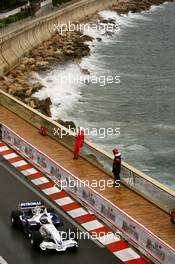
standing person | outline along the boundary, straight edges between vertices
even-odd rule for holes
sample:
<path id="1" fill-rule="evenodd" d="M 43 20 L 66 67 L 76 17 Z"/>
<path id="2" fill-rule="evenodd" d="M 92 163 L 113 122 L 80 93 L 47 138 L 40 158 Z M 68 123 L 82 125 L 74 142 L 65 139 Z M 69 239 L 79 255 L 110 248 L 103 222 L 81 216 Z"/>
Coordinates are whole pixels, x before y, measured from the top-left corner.
<path id="1" fill-rule="evenodd" d="M 121 162 L 121 154 L 119 150 L 115 148 L 115 149 L 112 150 L 113 154 L 114 154 L 113 167 L 112 171 L 114 175 L 114 182 L 113 186 L 116 187 L 120 187 L 120 178 Z"/>
<path id="2" fill-rule="evenodd" d="M 74 158 L 72 159 L 78 159 L 79 151 L 79 149 L 83 146 L 84 138 L 84 131 L 79 128 L 78 131 L 78 132 L 75 138 L 74 154 Z"/>

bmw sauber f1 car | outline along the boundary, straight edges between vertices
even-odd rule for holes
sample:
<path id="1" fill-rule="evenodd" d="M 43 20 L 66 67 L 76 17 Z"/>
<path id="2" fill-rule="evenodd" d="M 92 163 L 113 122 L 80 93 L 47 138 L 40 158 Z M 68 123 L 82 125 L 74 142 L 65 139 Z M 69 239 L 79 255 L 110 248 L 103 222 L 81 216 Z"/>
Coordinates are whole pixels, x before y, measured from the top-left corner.
<path id="1" fill-rule="evenodd" d="M 39 201 L 35 202 L 30 202 L 20 203 L 17 210 L 11 212 L 11 226 L 17 228 L 21 228 L 24 232 L 28 234 L 31 244 L 33 248 L 40 248 L 43 250 L 50 249 L 54 249 L 57 251 L 64 251 L 68 248 L 73 248 L 78 247 L 77 239 L 75 238 L 76 234 L 75 231 L 66 231 L 68 232 L 58 230 L 59 227 L 63 226 L 62 221 L 58 217 L 53 210 L 49 210 L 45 207 L 43 203 Z"/>

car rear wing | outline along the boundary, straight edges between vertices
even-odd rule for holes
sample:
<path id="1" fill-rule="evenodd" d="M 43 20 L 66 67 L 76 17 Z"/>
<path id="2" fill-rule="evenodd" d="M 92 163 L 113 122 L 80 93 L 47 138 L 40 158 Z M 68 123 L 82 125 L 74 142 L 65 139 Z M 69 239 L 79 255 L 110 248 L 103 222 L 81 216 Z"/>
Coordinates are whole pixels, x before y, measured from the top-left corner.
<path id="1" fill-rule="evenodd" d="M 37 207 L 41 208 L 45 208 L 44 203 L 40 201 L 35 201 L 33 202 L 25 202 L 19 203 L 18 208 L 22 210 L 23 209 L 28 209 L 39 208 Z"/>

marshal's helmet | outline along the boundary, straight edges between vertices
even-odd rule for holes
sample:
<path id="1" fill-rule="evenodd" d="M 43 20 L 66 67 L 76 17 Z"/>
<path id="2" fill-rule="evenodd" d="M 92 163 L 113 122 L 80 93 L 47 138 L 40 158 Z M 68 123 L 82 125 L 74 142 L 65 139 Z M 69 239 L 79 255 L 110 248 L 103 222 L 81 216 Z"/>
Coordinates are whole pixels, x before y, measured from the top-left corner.
<path id="1" fill-rule="evenodd" d="M 112 151 L 115 157 L 117 157 L 121 156 L 121 152 L 117 149 L 115 147 Z"/>

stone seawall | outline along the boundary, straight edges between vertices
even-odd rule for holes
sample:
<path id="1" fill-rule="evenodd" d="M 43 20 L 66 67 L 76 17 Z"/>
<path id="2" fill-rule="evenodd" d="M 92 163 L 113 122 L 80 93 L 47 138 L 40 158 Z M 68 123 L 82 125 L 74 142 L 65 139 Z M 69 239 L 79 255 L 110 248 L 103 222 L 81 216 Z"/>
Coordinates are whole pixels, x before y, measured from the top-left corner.
<path id="1" fill-rule="evenodd" d="M 80 20 L 95 13 L 110 7 L 114 4 L 118 3 L 119 0 L 93 0 L 85 1 L 83 0 L 75 3 L 71 3 L 65 7 L 53 13 L 43 17 L 34 20 L 30 22 L 25 22 L 17 27 L 15 31 L 11 32 L 0 37 L 0 76 L 6 73 L 19 62 L 21 57 L 25 54 L 29 52 L 32 48 L 38 45 L 44 41 L 49 39 L 54 33 L 54 24 L 61 24 Z"/>

